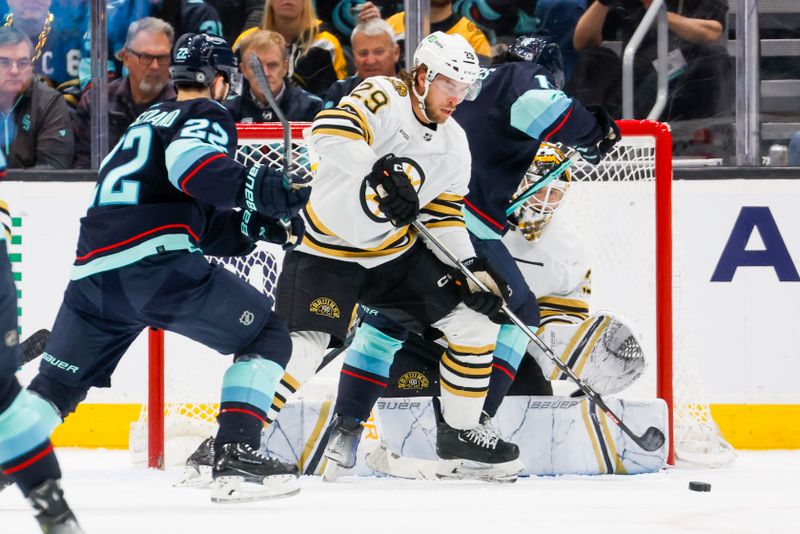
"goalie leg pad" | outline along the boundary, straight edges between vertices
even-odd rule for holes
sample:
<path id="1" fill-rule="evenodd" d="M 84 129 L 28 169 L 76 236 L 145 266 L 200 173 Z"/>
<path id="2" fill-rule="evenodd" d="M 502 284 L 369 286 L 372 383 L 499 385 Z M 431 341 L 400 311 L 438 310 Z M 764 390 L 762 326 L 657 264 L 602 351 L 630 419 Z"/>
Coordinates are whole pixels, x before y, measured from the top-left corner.
<path id="1" fill-rule="evenodd" d="M 574 373 L 599 394 L 604 395 L 618 393 L 628 387 L 643 374 L 646 364 L 641 346 L 631 327 L 625 321 L 606 312 L 602 312 L 590 317 L 585 321 L 577 325 L 556 323 L 545 325 L 541 338 L 559 359 L 570 367 Z M 528 348 L 545 375 L 551 380 L 567 378 L 551 360 L 533 344 Z"/>

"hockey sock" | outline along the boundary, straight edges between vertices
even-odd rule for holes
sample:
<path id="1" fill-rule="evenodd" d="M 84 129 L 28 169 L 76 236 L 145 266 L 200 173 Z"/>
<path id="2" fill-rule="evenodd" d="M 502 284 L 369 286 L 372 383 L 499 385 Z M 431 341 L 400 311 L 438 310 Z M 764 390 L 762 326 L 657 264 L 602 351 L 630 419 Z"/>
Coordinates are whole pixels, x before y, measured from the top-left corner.
<path id="1" fill-rule="evenodd" d="M 246 443 L 257 450 L 260 445 L 260 435 L 279 379 L 283 373 L 283 368 L 275 362 L 256 356 L 245 356 L 239 358 L 226 372 L 223 380 L 220 410 L 218 417 L 219 429 L 215 442 L 218 446 L 227 443 Z"/>
<path id="2" fill-rule="evenodd" d="M 529 341 L 528 337 L 515 325 L 504 324 L 500 327 L 495 350 L 489 389 L 483 409 L 490 417 L 494 417 L 513 382 Z"/>
<path id="3" fill-rule="evenodd" d="M 292 355 L 276 388 L 266 419 L 266 425 L 271 424 L 277 417 L 284 405 L 297 391 L 304 383 L 313 377 L 321 362 L 330 340 L 330 335 L 326 333 L 313 331 L 300 331 L 290 333 L 292 344 Z"/>
<path id="4" fill-rule="evenodd" d="M 373 407 L 386 388 L 395 354 L 401 349 L 403 342 L 366 323 L 359 326 L 355 336 L 349 348 L 341 371 L 335 413 L 352 416 L 362 420 L 367 420 Z"/>
<path id="5" fill-rule="evenodd" d="M 44 399 L 25 390 L 20 390 L 10 405 L 0 415 L 0 467 L 3 473 L 12 477 L 26 496 L 35 487 L 48 478 L 60 478 L 60 470 L 49 439 L 51 432 L 61 421 L 53 406 Z"/>

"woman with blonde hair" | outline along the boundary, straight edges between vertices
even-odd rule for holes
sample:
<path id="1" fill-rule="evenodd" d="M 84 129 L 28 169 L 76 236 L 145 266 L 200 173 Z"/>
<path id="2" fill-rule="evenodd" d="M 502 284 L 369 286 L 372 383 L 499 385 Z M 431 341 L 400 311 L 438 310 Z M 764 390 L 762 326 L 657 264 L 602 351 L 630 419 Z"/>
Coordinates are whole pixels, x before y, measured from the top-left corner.
<path id="1" fill-rule="evenodd" d="M 334 82 L 347 76 L 347 66 L 340 40 L 328 30 L 323 22 L 317 18 L 312 0 L 266 0 L 260 29 L 274 31 L 283 35 L 287 43 L 289 60 L 289 76 L 294 84 L 315 94 L 323 95 Z M 252 28 L 241 34 L 234 44 L 235 51 L 243 38 L 258 29 Z"/>

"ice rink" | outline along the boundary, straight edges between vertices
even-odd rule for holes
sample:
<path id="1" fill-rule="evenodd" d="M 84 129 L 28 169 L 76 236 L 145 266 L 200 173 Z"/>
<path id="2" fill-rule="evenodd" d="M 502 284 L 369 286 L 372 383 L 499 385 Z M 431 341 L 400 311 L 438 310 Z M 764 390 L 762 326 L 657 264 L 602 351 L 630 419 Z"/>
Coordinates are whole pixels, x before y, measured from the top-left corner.
<path id="1" fill-rule="evenodd" d="M 181 471 L 178 467 L 160 473 L 130 464 L 127 451 L 59 449 L 66 493 L 87 534 L 186 534 L 393 533 L 526 533 L 537 534 L 580 533 L 649 534 L 682 532 L 701 533 L 800 533 L 800 451 L 740 452 L 734 467 L 715 470 L 672 469 L 649 475 L 576 477 L 572 476 L 521 479 L 515 484 L 501 485 L 473 482 L 421 482 L 381 478 L 345 478 L 332 484 L 317 477 L 303 477 L 301 494 L 291 498 L 258 503 L 231 505 L 211 504 L 207 490 L 171 488 L 171 484 Z M 0 493 L 0 534 L 39 533 L 29 506 L 14 487 Z M 691 479 L 712 483 L 710 494 L 687 490 Z"/>

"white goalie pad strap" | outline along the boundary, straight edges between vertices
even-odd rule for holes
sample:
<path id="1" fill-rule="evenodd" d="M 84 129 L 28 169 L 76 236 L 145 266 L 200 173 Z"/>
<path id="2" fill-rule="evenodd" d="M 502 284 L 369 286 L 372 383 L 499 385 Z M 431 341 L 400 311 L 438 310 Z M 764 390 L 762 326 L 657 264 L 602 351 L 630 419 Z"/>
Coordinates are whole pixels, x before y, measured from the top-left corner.
<path id="1" fill-rule="evenodd" d="M 623 320 L 606 312 L 601 312 L 578 324 L 551 323 L 545 326 L 540 336 L 558 358 L 569 366 L 573 372 L 599 394 L 606 395 L 620 392 L 637 380 L 644 372 L 646 364 L 640 343 L 629 325 Z M 528 350 L 550 380 L 567 378 L 546 355 L 531 343 Z"/>

